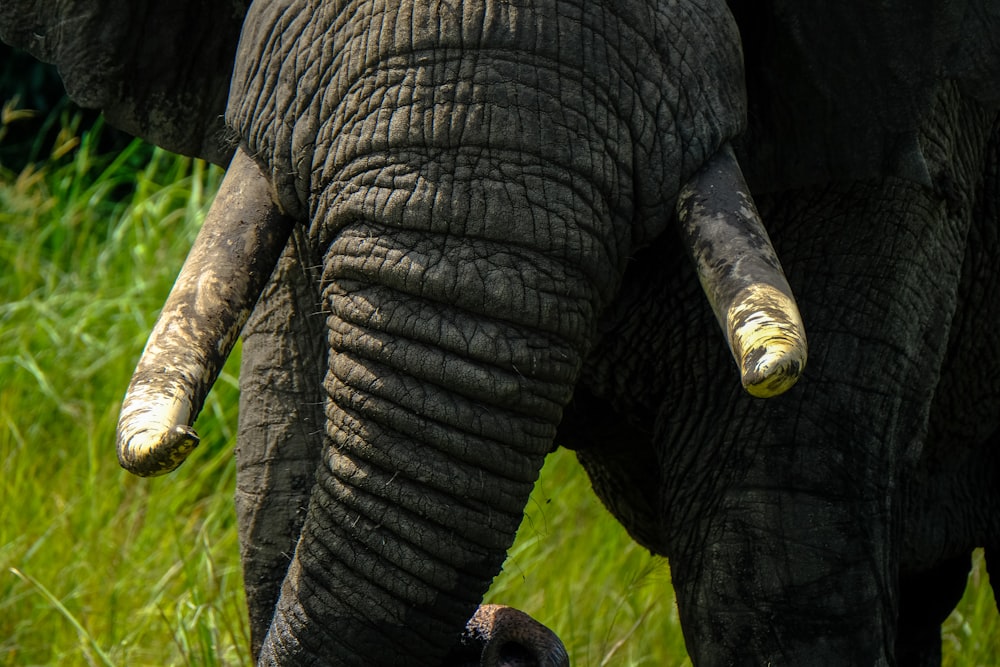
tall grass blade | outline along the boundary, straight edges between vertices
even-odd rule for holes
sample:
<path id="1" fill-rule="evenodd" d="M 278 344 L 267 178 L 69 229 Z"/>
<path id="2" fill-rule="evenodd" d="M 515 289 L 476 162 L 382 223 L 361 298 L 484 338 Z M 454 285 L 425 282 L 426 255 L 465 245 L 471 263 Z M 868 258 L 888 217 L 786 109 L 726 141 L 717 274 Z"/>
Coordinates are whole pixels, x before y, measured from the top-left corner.
<path id="1" fill-rule="evenodd" d="M 89 664 L 94 665 L 100 664 L 106 667 L 116 667 L 112 660 L 100 647 L 94 638 L 70 610 L 46 587 L 39 581 L 16 568 L 9 568 L 10 572 L 40 593 L 71 625 L 76 631 L 82 644 L 81 649 Z"/>

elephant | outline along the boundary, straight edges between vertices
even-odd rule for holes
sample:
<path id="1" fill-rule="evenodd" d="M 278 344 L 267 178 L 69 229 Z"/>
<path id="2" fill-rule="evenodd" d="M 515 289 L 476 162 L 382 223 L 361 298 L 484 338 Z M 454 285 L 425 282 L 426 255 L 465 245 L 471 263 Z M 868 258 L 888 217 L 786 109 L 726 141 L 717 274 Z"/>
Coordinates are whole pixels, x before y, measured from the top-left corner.
<path id="1" fill-rule="evenodd" d="M 123 404 L 118 445 L 122 465 L 142 475 L 175 469 L 198 445 L 191 424 L 233 340 L 243 333 L 236 501 L 254 657 L 261 664 L 567 664 L 566 652 L 550 632 L 513 610 L 478 605 L 509 548 L 543 459 L 557 444 L 575 450 L 599 497 L 638 543 L 669 558 L 686 645 L 696 665 L 791 664 L 940 664 L 940 624 L 962 593 L 971 549 L 982 546 L 994 572 L 1000 547 L 1000 277 L 1000 9 L 987 0 L 796 3 L 789 0 L 456 1 L 182 0 L 128 4 L 10 0 L 0 7 L 0 39 L 58 65 L 69 93 L 122 128 L 169 149 L 230 165 L 225 184 L 144 352 Z"/>

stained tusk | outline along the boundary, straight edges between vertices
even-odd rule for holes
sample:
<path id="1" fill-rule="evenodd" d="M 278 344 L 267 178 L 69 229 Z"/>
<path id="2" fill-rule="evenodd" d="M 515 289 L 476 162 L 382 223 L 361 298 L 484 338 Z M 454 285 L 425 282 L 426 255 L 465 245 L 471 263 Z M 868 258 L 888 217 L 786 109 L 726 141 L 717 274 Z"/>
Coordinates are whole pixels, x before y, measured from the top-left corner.
<path id="1" fill-rule="evenodd" d="M 771 397 L 781 394 L 795 384 L 806 364 L 807 346 L 803 324 L 791 291 L 731 148 L 726 143 L 682 189 L 677 203 L 683 238 L 694 260 L 703 289 L 724 332 L 733 356 L 740 368 L 742 384 L 749 393 L 758 397 Z"/>
<path id="2" fill-rule="evenodd" d="M 120 465 L 137 476 L 163 475 L 179 466 L 200 441 L 192 425 L 275 266 L 292 230 L 292 220 L 283 215 L 273 200 L 271 185 L 258 166 L 241 150 L 236 152 L 206 219 L 174 285 L 138 363 L 125 396 L 118 423 L 117 443 Z"/>

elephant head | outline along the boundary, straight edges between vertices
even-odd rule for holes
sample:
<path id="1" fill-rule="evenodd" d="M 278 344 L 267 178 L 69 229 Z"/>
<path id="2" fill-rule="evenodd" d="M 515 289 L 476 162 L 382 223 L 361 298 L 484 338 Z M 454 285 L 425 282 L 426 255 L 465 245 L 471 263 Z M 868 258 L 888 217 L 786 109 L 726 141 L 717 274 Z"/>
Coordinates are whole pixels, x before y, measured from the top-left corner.
<path id="1" fill-rule="evenodd" d="M 686 247 L 751 395 L 772 396 L 789 388 L 806 364 L 802 324 L 731 147 L 735 143 L 754 166 L 750 179 L 779 190 L 850 169 L 870 176 L 889 163 L 899 178 L 928 179 L 909 143 L 893 135 L 846 167 L 837 151 L 790 174 L 781 159 L 819 141 L 808 123 L 784 143 L 764 139 L 775 127 L 746 117 L 773 100 L 748 100 L 747 83 L 767 91 L 760 69 L 744 77 L 745 5 L 720 0 L 593 2 L 470 0 L 466 2 L 262 0 L 125 7 L 65 2 L 55 12 L 15 1 L 0 10 L 0 36 L 59 62 L 70 91 L 133 131 L 173 148 L 220 160 L 235 152 L 222 190 L 143 354 L 122 408 L 118 452 L 124 466 L 142 475 L 172 471 L 198 443 L 190 425 L 238 333 L 244 333 L 237 501 L 255 657 L 263 664 L 442 664 L 470 660 L 499 665 L 504 656 L 561 665 L 566 655 L 547 633 L 514 613 L 476 607 L 504 561 L 535 479 L 574 395 L 594 355 L 607 346 L 609 326 L 622 321 L 617 303 L 636 259 L 664 250 L 653 264 L 683 275 L 674 247 Z M 674 490 L 659 489 L 618 515 L 642 542 L 678 554 L 682 527 L 631 523 Z M 898 135 L 911 140 L 932 97 L 920 77 L 882 109 L 901 122 Z M 709 645 L 713 619 L 698 615 L 701 588 L 686 597 L 689 638 Z M 676 357 L 681 308 L 657 333 L 659 359 Z M 647 459 L 610 456 L 588 467 L 634 471 Z M 793 408 L 775 407 L 742 416 L 750 426 Z M 953 71 L 963 71 L 973 55 L 948 53 Z M 688 382 L 676 365 L 670 369 L 671 390 Z M 729 582 L 729 562 L 705 558 Z M 789 10 L 777 1 L 768 17 L 788 18 Z M 767 622 L 747 611 L 739 628 Z M 824 58 L 798 63 L 811 72 Z"/>
<path id="2" fill-rule="evenodd" d="M 51 11 L 16 2 L 0 15 L 4 38 L 58 63 L 72 96 L 105 109 L 111 121 L 169 148 L 221 161 L 238 145 L 223 188 L 141 359 L 123 407 L 118 448 L 123 465 L 143 475 L 174 469 L 198 442 L 190 426 L 227 353 L 256 304 L 245 342 L 238 499 L 255 649 L 264 663 L 288 664 L 324 659 L 359 664 L 435 664 L 448 654 L 467 618 L 476 638 L 490 635 L 472 613 L 504 560 L 527 499 L 607 306 L 613 301 L 630 256 L 666 232 L 681 204 L 684 233 L 749 390 L 767 395 L 790 387 L 804 363 L 804 337 L 793 301 L 728 146 L 744 129 L 746 103 L 738 32 L 728 8 L 717 0 L 684 3 L 432 2 L 283 2 L 169 3 L 132 8 L 68 2 Z"/>

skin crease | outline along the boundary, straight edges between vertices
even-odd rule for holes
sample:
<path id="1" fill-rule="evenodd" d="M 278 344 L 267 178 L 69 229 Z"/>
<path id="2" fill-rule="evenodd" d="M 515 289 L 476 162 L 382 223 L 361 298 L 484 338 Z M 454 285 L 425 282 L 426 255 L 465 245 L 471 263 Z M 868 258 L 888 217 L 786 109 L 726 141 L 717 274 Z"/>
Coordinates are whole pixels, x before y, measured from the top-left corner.
<path id="1" fill-rule="evenodd" d="M 237 499 L 254 648 L 267 663 L 439 664 L 503 560 L 540 463 L 555 442 L 576 449 L 599 495 L 639 542 L 670 558 L 688 648 L 695 664 L 914 664 L 939 660 L 938 626 L 960 592 L 972 547 L 987 546 L 987 564 L 995 563 L 1000 399 L 996 301 L 998 161 L 996 36 L 988 3 L 906 3 L 909 31 L 898 30 L 896 2 L 824 5 L 803 16 L 783 0 L 756 4 L 562 5 L 563 23 L 529 3 L 465 4 L 462 16 L 445 4 L 396 11 L 374 3 L 257 4 L 247 16 L 226 114 L 231 133 L 271 176 L 283 210 L 301 220 L 245 331 Z M 717 325 L 671 227 L 674 198 L 687 178 L 728 139 L 736 139 L 737 153 L 802 311 L 812 350 L 805 378 L 787 395 L 765 402 L 743 395 Z M 189 82 L 144 71 L 141 44 L 127 40 L 108 56 L 87 47 L 87 30 L 131 35 L 136 21 L 155 21 L 156 34 L 178 34 L 198 8 L 136 18 L 93 6 L 72 24 L 73 3 L 59 3 L 59 17 L 13 1 L 0 8 L 0 37 L 62 62 L 70 90 L 137 120 L 127 127 L 153 138 L 174 106 L 217 121 L 222 111 L 211 66 Z M 157 92 L 120 103 L 100 90 L 115 59 L 134 61 L 138 78 L 180 86 L 192 104 L 170 104 Z M 219 126 L 207 120 L 171 147 L 220 159 Z M 209 20 L 221 51 L 204 61 L 228 63 L 244 5 Z M 155 44 L 159 66 L 189 57 Z"/>

